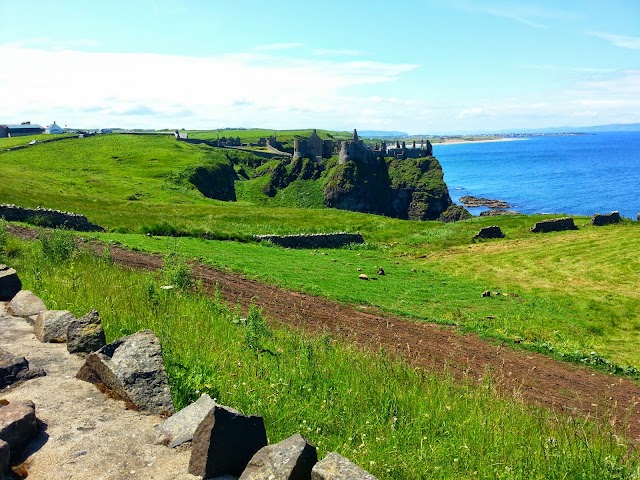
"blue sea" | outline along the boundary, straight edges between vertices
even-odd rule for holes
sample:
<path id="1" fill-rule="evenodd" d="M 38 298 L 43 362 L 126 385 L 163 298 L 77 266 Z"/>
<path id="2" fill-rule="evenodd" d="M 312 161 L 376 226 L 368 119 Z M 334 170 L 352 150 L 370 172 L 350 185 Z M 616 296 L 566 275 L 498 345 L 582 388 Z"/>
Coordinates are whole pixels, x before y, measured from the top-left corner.
<path id="1" fill-rule="evenodd" d="M 441 145 L 434 144 L 434 154 L 440 161 L 452 200 L 458 204 L 460 196 L 469 195 L 504 200 L 511 204 L 513 210 L 523 213 L 561 213 L 581 215 L 619 211 L 622 216 L 635 219 L 640 210 L 640 132 L 624 132 L 578 135 L 538 136 L 519 140 L 495 142 Z M 481 207 L 469 210 L 476 215 L 487 208 Z"/>

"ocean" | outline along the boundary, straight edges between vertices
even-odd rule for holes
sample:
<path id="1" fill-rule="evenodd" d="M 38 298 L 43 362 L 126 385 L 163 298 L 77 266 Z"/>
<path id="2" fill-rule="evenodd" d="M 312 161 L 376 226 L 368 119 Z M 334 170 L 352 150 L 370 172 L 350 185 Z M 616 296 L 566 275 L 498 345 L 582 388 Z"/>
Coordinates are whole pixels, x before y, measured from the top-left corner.
<path id="1" fill-rule="evenodd" d="M 622 132 L 579 135 L 541 136 L 511 141 L 442 145 L 434 144 L 434 154 L 441 163 L 452 200 L 459 204 L 459 197 L 466 195 L 503 200 L 511 204 L 511 209 L 523 213 L 563 213 L 577 215 L 589 215 L 619 211 L 622 216 L 635 219 L 640 210 L 640 132 Z M 476 216 L 487 207 L 468 209 Z"/>

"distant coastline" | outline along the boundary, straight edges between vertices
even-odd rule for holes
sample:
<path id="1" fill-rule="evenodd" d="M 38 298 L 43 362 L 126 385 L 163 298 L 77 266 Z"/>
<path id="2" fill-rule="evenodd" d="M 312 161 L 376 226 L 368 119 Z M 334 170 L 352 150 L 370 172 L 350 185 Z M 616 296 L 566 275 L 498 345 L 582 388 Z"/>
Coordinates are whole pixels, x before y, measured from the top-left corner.
<path id="1" fill-rule="evenodd" d="M 474 140 L 458 139 L 456 138 L 446 139 L 442 142 L 432 142 L 433 146 L 438 146 L 460 144 L 465 144 L 488 143 L 527 140 L 527 138 L 517 138 L 506 137 L 502 138 L 482 139 Z"/>

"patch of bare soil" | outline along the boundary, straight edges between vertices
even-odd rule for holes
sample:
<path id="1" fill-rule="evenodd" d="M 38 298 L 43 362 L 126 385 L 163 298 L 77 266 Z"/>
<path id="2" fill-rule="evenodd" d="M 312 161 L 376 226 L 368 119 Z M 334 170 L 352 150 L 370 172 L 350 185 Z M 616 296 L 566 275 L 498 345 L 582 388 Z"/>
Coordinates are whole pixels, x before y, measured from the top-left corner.
<path id="1" fill-rule="evenodd" d="M 226 273 L 201 264 L 194 264 L 194 273 L 206 289 L 213 291 L 217 285 L 224 299 L 232 304 L 239 303 L 245 307 L 252 303 L 262 308 L 268 320 L 288 325 L 313 334 L 328 333 L 364 348 L 376 351 L 382 349 L 416 366 L 440 373 L 446 372 L 461 380 L 479 381 L 489 372 L 503 394 L 510 395 L 523 401 L 569 413 L 597 418 L 612 423 L 635 440 L 640 440 L 640 387 L 632 381 L 573 364 L 561 362 L 545 356 L 490 343 L 472 334 L 461 334 L 456 328 L 408 320 L 370 310 L 366 311 L 326 299 L 262 284 L 235 274 Z M 162 258 L 112 246 L 112 257 L 115 262 L 133 268 L 152 270 L 161 268 Z M 99 252 L 102 245 L 94 245 Z"/>

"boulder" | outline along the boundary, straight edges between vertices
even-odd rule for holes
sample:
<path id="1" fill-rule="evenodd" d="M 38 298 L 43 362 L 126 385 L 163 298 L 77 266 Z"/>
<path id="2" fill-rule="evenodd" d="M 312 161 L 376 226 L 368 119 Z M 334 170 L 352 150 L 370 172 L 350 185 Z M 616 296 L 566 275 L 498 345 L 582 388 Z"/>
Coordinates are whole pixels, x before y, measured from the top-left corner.
<path id="1" fill-rule="evenodd" d="M 156 430 L 160 433 L 156 443 L 164 444 L 171 448 L 174 448 L 186 442 L 191 441 L 198 426 L 206 416 L 217 404 L 208 394 L 202 394 L 198 400 L 184 408 L 156 427 Z"/>
<path id="2" fill-rule="evenodd" d="M 3 440 L 0 440 L 0 480 L 4 480 L 5 476 L 4 474 L 8 469 L 10 461 L 10 449 L 8 443 Z"/>
<path id="3" fill-rule="evenodd" d="M 16 458 L 38 433 L 38 425 L 35 413 L 35 405 L 29 401 L 25 402 L 12 402 L 7 405 L 0 408 L 0 439 L 7 443 L 9 446 L 12 458 Z"/>
<path id="4" fill-rule="evenodd" d="M 42 311 L 47 309 L 43 301 L 29 290 L 20 290 L 7 305 L 7 312 L 15 316 L 25 318 L 30 316 L 39 314 Z"/>
<path id="5" fill-rule="evenodd" d="M 311 476 L 311 472 L 318 459 L 315 447 L 309 443 L 299 434 L 296 434 L 276 444 L 263 447 L 253 456 L 248 465 L 240 477 L 240 480 L 268 480 L 272 479 L 287 480 L 308 480 Z"/>
<path id="6" fill-rule="evenodd" d="M 76 375 L 78 379 L 95 384 L 100 390 L 126 402 L 128 407 L 148 413 L 159 414 L 173 414 L 174 410 L 167 376 L 162 359 L 160 342 L 152 331 L 144 330 L 117 340 L 88 355 L 84 364 Z"/>
<path id="7" fill-rule="evenodd" d="M 540 221 L 541 222 L 537 222 L 531 230 L 534 233 L 544 233 L 556 231 L 574 230 L 578 229 L 577 228 L 574 223 L 574 219 L 570 217 L 565 217 L 561 218 L 558 218 Z"/>
<path id="8" fill-rule="evenodd" d="M 0 264 L 0 301 L 9 301 L 22 289 L 22 285 L 15 269 L 9 267 L 3 264 Z"/>
<path id="9" fill-rule="evenodd" d="M 364 274 L 360 274 L 358 277 L 359 279 L 364 280 L 369 280 L 369 279 L 368 275 Z"/>
<path id="10" fill-rule="evenodd" d="M 615 211 L 608 214 L 594 214 L 591 220 L 591 224 L 594 226 L 602 226 L 615 223 L 620 223 L 621 219 L 619 212 Z"/>
<path id="11" fill-rule="evenodd" d="M 44 310 L 37 315 L 34 326 L 34 332 L 37 339 L 44 343 L 64 343 L 67 339 L 67 329 L 70 323 L 77 318 L 72 313 L 66 310 Z"/>
<path id="12" fill-rule="evenodd" d="M 373 476 L 346 458 L 334 452 L 327 455 L 324 459 L 316 464 L 312 470 L 311 480 L 378 480 Z"/>
<path id="13" fill-rule="evenodd" d="M 23 357 L 14 355 L 0 347 L 0 389 L 8 386 L 16 382 L 36 377 L 45 375 L 44 371 L 40 368 L 36 369 L 30 369 L 28 361 Z"/>
<path id="14" fill-rule="evenodd" d="M 69 353 L 84 354 L 92 353 L 97 351 L 106 345 L 106 339 L 99 315 L 96 310 L 92 310 L 81 318 L 72 320 L 68 326 L 67 331 L 67 349 Z"/>
<path id="15" fill-rule="evenodd" d="M 246 416 L 237 411 L 227 407 L 216 405 L 206 416 L 197 429 L 193 437 L 189 469 L 189 473 L 207 478 L 225 475 L 240 476 L 253 456 L 263 447 L 267 445 L 266 431 L 262 417 L 253 415 Z"/>
<path id="16" fill-rule="evenodd" d="M 499 226 L 495 225 L 493 226 L 489 226 L 481 228 L 479 232 L 472 238 L 476 239 L 490 239 L 503 238 L 504 235 Z"/>

